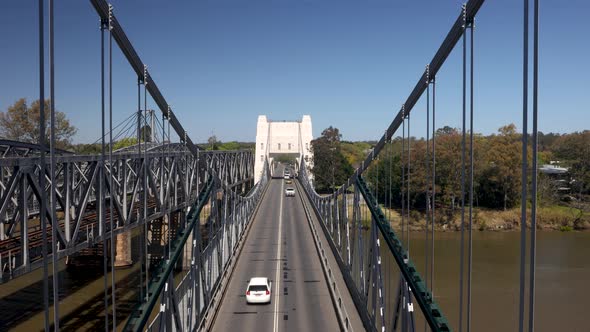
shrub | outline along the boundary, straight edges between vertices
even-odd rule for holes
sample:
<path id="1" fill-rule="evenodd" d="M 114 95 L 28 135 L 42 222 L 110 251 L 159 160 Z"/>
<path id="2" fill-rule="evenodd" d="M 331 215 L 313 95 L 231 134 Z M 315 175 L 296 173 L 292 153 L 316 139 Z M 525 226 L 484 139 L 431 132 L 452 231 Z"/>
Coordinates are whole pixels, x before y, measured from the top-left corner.
<path id="1" fill-rule="evenodd" d="M 565 232 L 569 232 L 573 231 L 573 228 L 572 227 L 568 225 L 565 225 L 560 227 L 560 231 Z"/>

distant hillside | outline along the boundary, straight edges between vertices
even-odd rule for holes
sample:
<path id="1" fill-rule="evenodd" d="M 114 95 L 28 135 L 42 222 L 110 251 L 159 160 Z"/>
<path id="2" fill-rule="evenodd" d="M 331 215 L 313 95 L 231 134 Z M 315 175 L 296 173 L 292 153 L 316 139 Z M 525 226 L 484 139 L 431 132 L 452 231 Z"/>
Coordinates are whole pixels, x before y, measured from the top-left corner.
<path id="1" fill-rule="evenodd" d="M 255 146 L 255 142 L 242 142 L 232 141 L 223 143 L 223 142 L 216 141 L 212 146 L 210 143 L 202 143 L 196 144 L 201 148 L 207 150 L 218 150 L 222 151 L 233 150 L 254 150 Z"/>

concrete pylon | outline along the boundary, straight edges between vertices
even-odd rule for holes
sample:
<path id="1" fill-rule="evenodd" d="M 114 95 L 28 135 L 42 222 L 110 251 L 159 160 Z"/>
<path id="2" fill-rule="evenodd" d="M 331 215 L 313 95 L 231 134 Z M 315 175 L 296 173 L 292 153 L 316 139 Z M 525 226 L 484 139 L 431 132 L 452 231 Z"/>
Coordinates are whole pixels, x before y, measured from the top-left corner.
<path id="1" fill-rule="evenodd" d="M 116 238 L 116 253 L 114 265 L 116 267 L 127 267 L 133 264 L 131 253 L 132 255 L 131 248 L 131 236 L 130 232 L 125 232 L 117 235 Z"/>

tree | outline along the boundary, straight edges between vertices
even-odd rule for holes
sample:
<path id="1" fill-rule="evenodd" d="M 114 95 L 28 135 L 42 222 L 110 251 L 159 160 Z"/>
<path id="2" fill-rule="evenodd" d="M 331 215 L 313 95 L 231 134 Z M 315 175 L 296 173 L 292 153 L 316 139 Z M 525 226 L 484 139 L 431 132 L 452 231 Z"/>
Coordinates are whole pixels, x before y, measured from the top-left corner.
<path id="1" fill-rule="evenodd" d="M 230 141 L 232 142 L 227 142 L 219 145 L 219 150 L 239 150 L 240 148 L 240 143 L 236 141 Z"/>
<path id="2" fill-rule="evenodd" d="M 207 144 L 208 144 L 207 150 L 219 150 L 221 143 L 222 145 L 221 141 L 219 141 L 215 135 L 212 135 L 212 136 L 208 138 Z"/>
<path id="3" fill-rule="evenodd" d="M 539 131 L 538 134 L 538 150 L 540 151 L 544 151 L 550 148 L 553 144 L 560 136 L 559 134 L 550 132 L 551 133 L 545 134 L 543 132 Z"/>
<path id="4" fill-rule="evenodd" d="M 78 144 L 73 146 L 73 149 L 76 154 L 82 154 L 86 155 L 99 154 L 101 153 L 101 144 L 95 143 L 93 144 Z"/>
<path id="5" fill-rule="evenodd" d="M 0 112 L 0 135 L 8 139 L 31 143 L 39 143 L 39 137 L 40 101 L 36 100 L 29 107 L 25 98 L 21 98 L 8 108 L 7 112 Z M 56 110 L 55 113 L 55 129 L 56 148 L 61 149 L 68 149 L 71 145 L 71 139 L 77 130 L 69 121 L 64 113 Z M 44 108 L 46 132 L 46 144 L 49 144 L 50 136 L 50 101 L 45 99 Z"/>
<path id="6" fill-rule="evenodd" d="M 127 138 L 123 138 L 117 141 L 113 144 L 113 151 L 114 151 L 130 146 L 137 144 L 137 138 L 133 137 L 125 137 Z"/>
<path id="7" fill-rule="evenodd" d="M 378 159 L 373 162 L 363 176 L 373 190 L 377 191 L 377 197 L 378 201 L 388 207 L 401 207 L 401 157 L 399 153 L 390 155 L 386 152 L 382 150 L 382 152 Z"/>
<path id="8" fill-rule="evenodd" d="M 358 168 L 364 160 L 371 149 L 371 145 L 365 142 L 350 142 L 342 141 L 340 145 L 341 150 L 344 155 L 348 161 L 353 167 Z"/>
<path id="9" fill-rule="evenodd" d="M 492 208 L 498 208 L 503 206 L 504 210 L 514 206 L 519 202 L 521 181 L 521 166 L 522 160 L 521 153 L 521 140 L 522 136 L 516 132 L 516 127 L 513 123 L 499 128 L 499 135 L 493 135 L 487 140 L 486 153 L 485 157 L 486 163 L 481 173 L 481 177 L 479 181 L 480 189 L 478 193 L 479 199 L 482 204 Z"/>
<path id="10" fill-rule="evenodd" d="M 77 154 L 92 154 L 96 155 L 97 154 L 101 154 L 102 148 L 101 143 L 93 143 L 91 144 L 77 144 L 72 146 L 72 150 Z M 127 137 L 121 139 L 117 141 L 113 144 L 113 151 L 115 151 L 127 147 L 137 144 L 137 137 Z M 105 152 L 108 153 L 108 142 L 106 142 L 105 148 Z"/>
<path id="11" fill-rule="evenodd" d="M 341 145 L 340 140 L 342 136 L 337 128 L 331 126 L 322 132 L 321 136 L 311 142 L 311 146 L 313 154 L 313 167 L 312 172 L 315 179 L 316 190 L 321 191 L 325 191 L 334 190 L 336 186 L 344 183 L 353 172 L 353 168 L 341 151 Z"/>
<path id="12" fill-rule="evenodd" d="M 462 136 L 456 129 L 444 130 L 450 127 L 445 127 L 437 130 L 436 143 L 437 183 L 438 181 L 437 194 L 438 198 L 446 205 L 450 206 L 450 210 L 454 210 L 457 202 L 460 202 L 461 198 L 462 157 L 461 151 L 462 147 Z M 466 167 L 468 168 L 468 161 L 466 161 Z"/>
<path id="13" fill-rule="evenodd" d="M 436 130 L 436 136 L 451 135 L 459 135 L 459 129 L 450 127 L 451 126 L 445 126 Z"/>
<path id="14" fill-rule="evenodd" d="M 590 192 L 590 130 L 586 130 L 582 132 L 576 132 L 569 134 L 563 135 L 556 139 L 553 144 L 553 150 L 555 157 L 559 158 L 565 164 L 569 166 L 569 171 L 573 179 L 572 188 L 576 192 L 581 194 Z"/>

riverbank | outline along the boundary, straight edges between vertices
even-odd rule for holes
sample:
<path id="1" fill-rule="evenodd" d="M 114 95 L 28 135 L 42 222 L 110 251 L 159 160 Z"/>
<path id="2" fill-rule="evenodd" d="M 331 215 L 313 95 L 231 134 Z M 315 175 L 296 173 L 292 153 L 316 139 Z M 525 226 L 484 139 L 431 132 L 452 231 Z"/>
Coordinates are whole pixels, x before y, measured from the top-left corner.
<path id="1" fill-rule="evenodd" d="M 555 205 L 547 207 L 541 207 L 537 209 L 537 229 L 542 230 L 571 231 L 581 231 L 590 230 L 590 213 L 585 205 L 582 209 L 575 207 Z M 472 213 L 473 225 L 473 230 L 486 231 L 507 231 L 520 230 L 521 208 L 517 207 L 505 211 L 501 210 L 493 210 L 482 208 L 474 208 Z M 435 231 L 459 231 L 461 228 L 461 222 L 462 214 L 460 209 L 456 209 L 452 211 L 448 209 L 436 209 Z M 415 231 L 424 230 L 426 223 L 426 216 L 423 212 L 412 210 L 410 213 L 410 230 Z M 397 229 L 401 229 L 401 215 L 399 210 L 383 209 L 388 218 L 391 222 L 391 226 Z M 530 228 L 531 213 L 530 208 L 527 211 L 527 224 Z M 464 217 L 465 223 L 469 223 L 469 212 L 466 208 Z"/>

